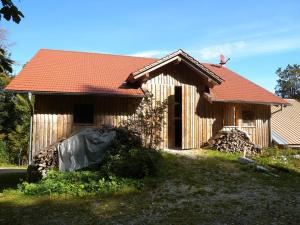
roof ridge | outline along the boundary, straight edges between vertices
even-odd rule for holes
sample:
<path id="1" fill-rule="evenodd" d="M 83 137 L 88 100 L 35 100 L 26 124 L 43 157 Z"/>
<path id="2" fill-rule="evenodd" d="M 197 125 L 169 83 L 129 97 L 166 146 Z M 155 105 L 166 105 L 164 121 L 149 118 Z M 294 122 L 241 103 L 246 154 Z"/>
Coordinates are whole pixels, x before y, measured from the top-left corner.
<path id="1" fill-rule="evenodd" d="M 82 53 L 87 54 L 104 55 L 112 56 L 123 57 L 136 58 L 143 59 L 147 59 L 158 60 L 158 58 L 144 57 L 139 56 L 125 55 L 109 53 L 96 52 L 84 51 L 69 50 L 57 49 L 42 48 L 38 50 L 41 51 L 51 51 L 62 52 L 66 52 L 78 54 Z"/>
<path id="2" fill-rule="evenodd" d="M 180 55 L 186 59 L 192 62 L 197 66 L 207 73 L 215 79 L 221 83 L 222 78 L 215 73 L 198 60 L 183 50 L 181 49 L 179 49 L 166 55 L 162 57 L 156 61 L 136 71 L 132 72 L 133 77 L 134 76 L 140 73 L 142 73 L 150 68 L 160 64 L 160 63 L 164 61 Z"/>

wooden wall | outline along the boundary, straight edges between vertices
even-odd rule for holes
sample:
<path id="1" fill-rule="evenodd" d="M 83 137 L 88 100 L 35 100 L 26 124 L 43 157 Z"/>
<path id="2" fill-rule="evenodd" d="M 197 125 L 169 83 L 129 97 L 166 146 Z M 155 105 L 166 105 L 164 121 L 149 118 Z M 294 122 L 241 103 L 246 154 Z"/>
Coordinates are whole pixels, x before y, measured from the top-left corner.
<path id="1" fill-rule="evenodd" d="M 271 107 L 266 105 L 244 104 L 241 104 L 237 105 L 236 110 L 237 126 L 238 126 L 247 132 L 250 136 L 253 142 L 263 147 L 268 147 L 270 144 L 270 123 L 271 111 Z M 243 125 L 243 124 L 241 116 L 242 110 L 247 110 L 254 111 L 254 115 L 255 119 L 254 126 L 247 126 Z"/>
<path id="2" fill-rule="evenodd" d="M 228 104 L 223 103 L 224 105 L 224 126 L 236 126 L 245 131 L 249 134 L 252 141 L 258 145 L 264 147 L 268 147 L 270 143 L 270 125 L 271 107 L 267 105 L 249 104 L 238 104 L 226 103 Z M 244 124 L 242 118 L 242 111 L 250 111 L 254 112 L 254 122 L 253 126 L 249 126 Z"/>
<path id="3" fill-rule="evenodd" d="M 161 101 L 168 98 L 169 100 L 168 114 L 165 120 L 166 124 L 163 129 L 163 134 L 162 138 L 164 141 L 161 146 L 161 148 L 174 148 L 174 132 L 175 128 L 174 127 L 173 111 L 174 92 L 175 86 L 182 86 L 183 94 L 182 104 L 183 110 L 183 127 L 182 148 L 184 149 L 195 148 L 200 148 L 208 139 L 214 135 L 225 126 L 237 126 L 244 131 L 248 132 L 253 142 L 264 147 L 270 146 L 269 145 L 270 136 L 269 131 L 270 106 L 251 104 L 212 103 L 212 104 L 205 100 L 198 91 L 195 85 L 191 81 L 192 79 L 186 75 L 187 82 L 181 79 L 180 81 L 176 79 L 177 73 L 176 71 L 163 73 L 162 73 L 147 81 L 143 86 L 154 94 L 156 100 Z M 241 115 L 243 110 L 249 110 L 254 112 L 255 118 L 254 126 L 244 126 L 242 120 Z"/>
<path id="4" fill-rule="evenodd" d="M 143 89 L 148 90 L 152 93 L 157 101 L 163 101 L 168 98 L 168 111 L 165 116 L 165 121 L 166 125 L 163 127 L 162 138 L 164 140 L 161 144 L 160 148 L 175 148 L 175 131 L 174 110 L 175 86 L 182 86 L 182 149 L 197 148 L 201 147 L 201 137 L 202 131 L 200 113 L 196 113 L 199 108 L 200 100 L 200 92 L 204 87 L 204 82 L 199 75 L 196 74 L 184 67 L 177 65 L 177 67 L 167 67 L 163 70 L 157 72 L 150 75 L 150 79 L 142 85 Z"/>
<path id="5" fill-rule="evenodd" d="M 182 86 L 182 149 L 196 148 L 200 148 L 208 139 L 214 135 L 225 126 L 230 126 L 235 125 L 248 132 L 255 143 L 264 147 L 268 147 L 270 138 L 269 130 L 270 106 L 247 104 L 209 103 L 202 97 L 201 92 L 205 89 L 204 82 L 200 76 L 181 66 L 173 67 L 167 67 L 150 75 L 150 79 L 144 83 L 142 87 L 151 91 L 157 101 L 162 101 L 168 98 L 168 110 L 165 115 L 165 126 L 163 127 L 161 148 L 174 148 L 175 143 L 174 134 L 175 129 L 174 116 L 174 100 L 175 86 Z M 117 125 L 135 112 L 141 98 L 118 97 L 106 96 L 87 96 L 49 95 L 36 95 L 36 99 L 35 112 L 33 120 L 33 155 L 38 151 L 62 138 L 67 137 L 74 132 L 84 127 L 96 127 L 104 124 Z M 95 103 L 95 123 L 88 125 L 73 124 L 73 107 L 74 103 Z M 243 127 L 241 116 L 242 110 L 251 110 L 255 112 L 255 126 L 251 127 Z"/>
<path id="6" fill-rule="evenodd" d="M 117 126 L 121 121 L 125 120 L 128 116 L 133 114 L 142 98 L 134 98 L 99 96 L 89 96 L 47 95 L 35 95 L 35 113 L 33 119 L 33 155 L 40 150 L 61 139 L 69 136 L 73 133 L 85 127 L 96 127 L 104 124 L 109 125 Z M 73 124 L 73 104 L 84 103 L 84 104 L 95 103 L 94 123 L 89 125 L 83 124 Z"/>

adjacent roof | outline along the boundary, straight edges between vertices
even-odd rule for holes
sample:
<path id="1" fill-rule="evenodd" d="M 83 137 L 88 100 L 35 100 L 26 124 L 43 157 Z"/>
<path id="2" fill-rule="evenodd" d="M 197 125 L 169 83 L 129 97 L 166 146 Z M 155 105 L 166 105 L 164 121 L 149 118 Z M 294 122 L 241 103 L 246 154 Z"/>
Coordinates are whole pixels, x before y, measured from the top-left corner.
<path id="1" fill-rule="evenodd" d="M 272 139 L 274 142 L 280 145 L 288 145 L 288 143 L 284 138 L 274 131 L 271 132 Z"/>
<path id="2" fill-rule="evenodd" d="M 292 99 L 286 99 L 286 101 L 292 105 L 285 107 L 279 107 L 272 106 L 272 115 L 271 120 L 272 128 L 272 132 L 274 132 L 289 145 L 300 145 L 300 103 L 298 100 Z"/>
<path id="3" fill-rule="evenodd" d="M 287 104 L 287 102 L 225 67 L 213 64 L 200 63 L 182 50 L 176 51 L 161 59 L 114 55 L 106 54 L 66 51 L 41 49 L 12 81 L 5 89 L 9 91 L 43 93 L 78 94 L 105 94 L 128 95 L 133 96 L 142 95 L 141 89 L 133 88 L 125 82 L 130 76 L 137 76 L 175 57 L 180 55 L 182 59 L 200 71 L 210 79 L 214 81 L 216 85 L 211 90 L 212 101 L 245 102 L 268 104 Z"/>

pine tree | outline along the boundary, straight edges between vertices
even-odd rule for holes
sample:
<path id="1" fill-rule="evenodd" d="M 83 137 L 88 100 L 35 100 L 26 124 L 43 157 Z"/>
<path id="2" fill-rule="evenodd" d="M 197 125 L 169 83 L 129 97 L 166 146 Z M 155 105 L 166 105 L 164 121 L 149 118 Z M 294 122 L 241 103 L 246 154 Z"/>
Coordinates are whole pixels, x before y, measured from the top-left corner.
<path id="1" fill-rule="evenodd" d="M 29 125 L 32 106 L 26 95 L 16 94 L 4 91 L 5 86 L 10 82 L 11 78 L 7 71 L 0 73 L 0 141 L 5 144 L 8 157 L 9 157 L 9 161 L 13 163 L 18 161 L 19 153 L 20 149 L 22 149 L 22 156 L 27 156 L 28 149 L 29 133 Z"/>
<path id="2" fill-rule="evenodd" d="M 291 65 L 289 64 L 285 69 L 279 68 L 276 72 L 279 78 L 277 81 L 277 85 L 275 91 L 276 94 L 284 98 L 293 98 L 300 99 L 300 65 L 295 64 Z"/>

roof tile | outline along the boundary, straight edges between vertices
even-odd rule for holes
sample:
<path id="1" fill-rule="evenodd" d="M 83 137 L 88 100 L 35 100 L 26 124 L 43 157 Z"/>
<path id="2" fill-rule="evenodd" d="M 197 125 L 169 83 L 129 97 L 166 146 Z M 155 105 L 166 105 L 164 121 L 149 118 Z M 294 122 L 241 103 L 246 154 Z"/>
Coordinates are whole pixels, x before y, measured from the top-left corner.
<path id="1" fill-rule="evenodd" d="M 142 93 L 140 89 L 127 88 L 121 87 L 130 74 L 151 64 L 157 61 L 157 59 L 149 58 L 116 55 L 92 53 L 67 51 L 55 50 L 41 49 L 22 70 L 17 77 L 13 79 L 6 89 L 12 91 L 21 91 L 61 93 L 81 93 L 104 94 L 129 95 L 141 95 Z M 211 93 L 214 99 L 218 101 L 236 101 L 275 104 L 286 104 L 287 102 L 234 72 L 223 66 L 212 64 L 202 63 L 206 68 L 224 80 L 220 85 L 214 86 Z"/>

